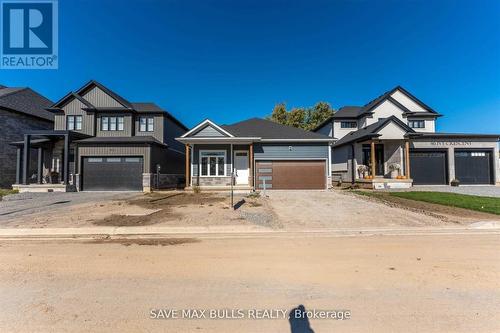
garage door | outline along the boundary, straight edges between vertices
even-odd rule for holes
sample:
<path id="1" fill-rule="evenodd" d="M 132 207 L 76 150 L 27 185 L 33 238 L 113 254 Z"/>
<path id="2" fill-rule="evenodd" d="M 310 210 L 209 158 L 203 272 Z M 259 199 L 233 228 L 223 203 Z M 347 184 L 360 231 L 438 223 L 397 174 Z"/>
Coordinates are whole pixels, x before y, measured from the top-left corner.
<path id="1" fill-rule="evenodd" d="M 461 184 L 492 184 L 493 173 L 492 168 L 491 151 L 475 151 L 455 150 L 455 178 L 459 180 Z"/>
<path id="2" fill-rule="evenodd" d="M 84 157 L 82 163 L 82 190 L 107 191 L 123 191 L 127 190 L 142 191 L 143 157 Z"/>
<path id="3" fill-rule="evenodd" d="M 447 179 L 446 152 L 442 151 L 426 151 L 410 150 L 410 173 L 413 180 L 413 184 L 418 185 L 432 185 L 447 184 Z"/>
<path id="4" fill-rule="evenodd" d="M 264 180 L 267 189 L 325 189 L 326 165 L 325 161 L 258 161 L 256 164 L 256 185 L 259 190 L 263 188 Z"/>

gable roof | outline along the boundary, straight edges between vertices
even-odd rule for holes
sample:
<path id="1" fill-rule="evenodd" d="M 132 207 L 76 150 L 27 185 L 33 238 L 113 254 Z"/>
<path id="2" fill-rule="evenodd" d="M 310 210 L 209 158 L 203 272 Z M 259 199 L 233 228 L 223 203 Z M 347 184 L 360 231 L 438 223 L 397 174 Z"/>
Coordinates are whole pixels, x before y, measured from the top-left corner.
<path id="1" fill-rule="evenodd" d="M 4 108 L 12 111 L 17 112 L 49 121 L 54 121 L 54 115 L 44 109 L 52 104 L 52 101 L 41 95 L 30 88 L 11 88 L 3 86 L 0 89 L 0 108 Z"/>
<path id="2" fill-rule="evenodd" d="M 381 136 L 377 133 L 391 121 L 400 127 L 408 133 L 414 133 L 415 131 L 395 116 L 391 116 L 391 117 L 379 119 L 378 121 L 370 125 L 360 129 L 356 131 L 353 131 L 343 137 L 334 144 L 334 147 L 338 147 L 346 144 L 363 140 L 366 140 L 371 138 Z"/>
<path id="3" fill-rule="evenodd" d="M 95 87 L 97 87 L 103 91 L 114 99 L 126 108 L 130 108 L 131 110 L 132 106 L 131 103 L 124 98 L 105 86 L 94 80 L 90 80 L 90 81 L 78 90 L 77 89 L 76 94 L 82 96 L 88 91 Z"/>
<path id="4" fill-rule="evenodd" d="M 209 126 L 213 128 L 225 136 L 230 137 L 234 137 L 234 135 L 229 132 L 223 128 L 223 127 L 216 124 L 209 119 L 205 119 L 205 120 L 201 122 L 197 125 L 181 136 L 181 138 L 186 138 L 197 133 L 205 128 Z"/>
<path id="5" fill-rule="evenodd" d="M 331 140 L 332 138 L 324 135 L 289 126 L 276 123 L 268 120 L 257 118 L 253 118 L 229 125 L 222 125 L 221 127 L 238 137 L 258 137 L 264 140 L 308 140 Z"/>
<path id="6" fill-rule="evenodd" d="M 385 101 L 388 100 L 402 110 L 404 115 L 419 116 L 441 116 L 441 115 L 410 93 L 400 85 L 398 85 L 392 89 L 383 93 L 383 94 L 372 100 L 363 106 L 345 106 L 340 108 L 335 114 L 315 128 L 313 131 L 316 131 L 322 127 L 327 123 L 332 121 L 334 119 L 356 119 L 365 116 L 370 115 L 374 109 Z M 413 112 L 400 103 L 395 99 L 391 95 L 398 90 L 414 102 L 423 108 L 428 110 L 428 112 Z"/>
<path id="7" fill-rule="evenodd" d="M 48 107 L 46 107 L 46 110 L 57 112 L 60 111 L 62 106 L 71 99 L 77 99 L 85 105 L 84 110 L 98 112 L 96 111 L 108 112 L 121 111 L 143 113 L 159 113 L 164 114 L 174 122 L 185 130 L 187 130 L 186 126 L 171 114 L 154 103 L 150 102 L 130 102 L 95 80 L 91 80 L 75 92 L 70 92 L 55 103 Z M 97 107 L 81 96 L 94 87 L 97 87 L 110 96 L 124 107 Z"/>

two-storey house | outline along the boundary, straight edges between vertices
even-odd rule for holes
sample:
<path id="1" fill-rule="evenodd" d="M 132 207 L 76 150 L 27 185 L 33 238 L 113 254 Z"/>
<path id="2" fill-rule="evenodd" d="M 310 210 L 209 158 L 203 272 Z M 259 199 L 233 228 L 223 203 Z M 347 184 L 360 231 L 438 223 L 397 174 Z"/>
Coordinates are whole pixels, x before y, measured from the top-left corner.
<path id="1" fill-rule="evenodd" d="M 336 141 L 332 148 L 332 178 L 364 185 L 375 188 L 408 187 L 414 184 L 448 184 L 457 179 L 461 184 L 493 184 L 500 181 L 500 174 L 498 164 L 498 135 L 443 133 L 436 133 L 436 119 L 441 115 L 402 87 L 398 86 L 362 106 L 348 106 L 340 108 L 335 114 L 317 127 L 314 131 L 334 138 Z"/>
<path id="2" fill-rule="evenodd" d="M 24 141 L 14 143 L 18 146 L 17 157 L 17 179 L 14 187 L 24 191 L 64 191 L 72 189 L 93 191 L 118 190 L 132 190 L 149 191 L 153 185 L 173 185 L 183 182 L 184 174 L 184 158 L 183 145 L 173 139 L 186 132 L 187 128 L 169 113 L 153 103 L 148 102 L 132 103 L 96 81 L 90 81 L 78 90 L 69 93 L 47 109 L 54 113 L 54 130 L 24 132 Z M 28 157 L 31 149 L 37 149 L 38 153 L 37 175 L 33 177 L 29 173 L 30 168 Z"/>

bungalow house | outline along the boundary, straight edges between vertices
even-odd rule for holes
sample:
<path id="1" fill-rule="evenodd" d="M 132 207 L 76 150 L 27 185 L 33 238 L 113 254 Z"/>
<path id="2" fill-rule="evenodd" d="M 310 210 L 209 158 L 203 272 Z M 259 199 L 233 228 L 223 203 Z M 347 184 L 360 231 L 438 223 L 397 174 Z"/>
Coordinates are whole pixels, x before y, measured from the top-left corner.
<path id="1" fill-rule="evenodd" d="M 219 125 L 208 119 L 202 122 L 177 139 L 185 145 L 186 169 L 186 187 L 191 188 L 195 186 L 207 189 L 225 189 L 233 185 L 239 189 L 325 189 L 330 187 L 331 146 L 334 140 L 328 136 L 278 124 L 264 119 L 253 118 L 229 125 Z M 232 173 L 235 178 L 234 183 L 230 184 Z"/>
<path id="2" fill-rule="evenodd" d="M 436 121 L 441 115 L 399 85 L 363 106 L 346 106 L 341 108 L 331 117 L 318 126 L 313 132 L 326 135 L 335 140 L 332 150 L 332 163 L 331 167 L 333 179 L 351 182 L 374 188 L 386 188 L 409 187 L 413 184 L 440 185 L 449 184 L 456 179 L 462 184 L 491 184 L 500 183 L 500 177 L 498 145 L 499 135 L 479 134 L 436 133 Z"/>
<path id="3" fill-rule="evenodd" d="M 23 191 L 48 191 L 91 190 L 95 191 L 124 190 L 149 191 L 152 186 L 174 186 L 179 182 L 184 183 L 184 146 L 173 139 L 186 131 L 186 127 L 172 115 L 152 102 L 130 102 L 110 89 L 95 81 L 90 81 L 78 90 L 69 93 L 47 109 L 54 117 L 53 129 L 24 131 L 24 140 L 11 143 L 17 148 L 17 179 L 13 187 Z M 34 148 L 38 157 L 35 177 L 31 177 L 29 155 Z"/>

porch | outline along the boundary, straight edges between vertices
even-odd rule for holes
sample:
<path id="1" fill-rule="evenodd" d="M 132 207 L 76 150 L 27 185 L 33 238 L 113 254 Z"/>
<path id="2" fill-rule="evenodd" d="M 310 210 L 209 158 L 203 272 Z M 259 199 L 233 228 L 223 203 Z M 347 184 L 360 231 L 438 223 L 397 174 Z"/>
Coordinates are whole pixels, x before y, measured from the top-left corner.
<path id="1" fill-rule="evenodd" d="M 384 140 L 380 139 L 374 139 L 356 143 L 354 146 L 355 154 L 354 169 L 355 177 L 355 183 L 364 188 L 381 189 L 408 188 L 412 186 L 413 181 L 410 176 L 410 142 L 406 139 L 401 140 L 393 139 Z"/>
<path id="2" fill-rule="evenodd" d="M 23 141 L 13 142 L 10 144 L 16 146 L 17 151 L 16 168 L 16 182 L 12 185 L 13 189 L 17 189 L 21 192 L 58 192 L 75 191 L 76 189 L 73 183 L 75 147 L 72 144 L 73 140 L 89 137 L 76 132 L 68 131 L 38 130 L 25 133 Z M 36 162 L 36 169 L 31 164 L 34 159 Z M 33 158 L 33 150 L 36 150 L 35 158 Z"/>

